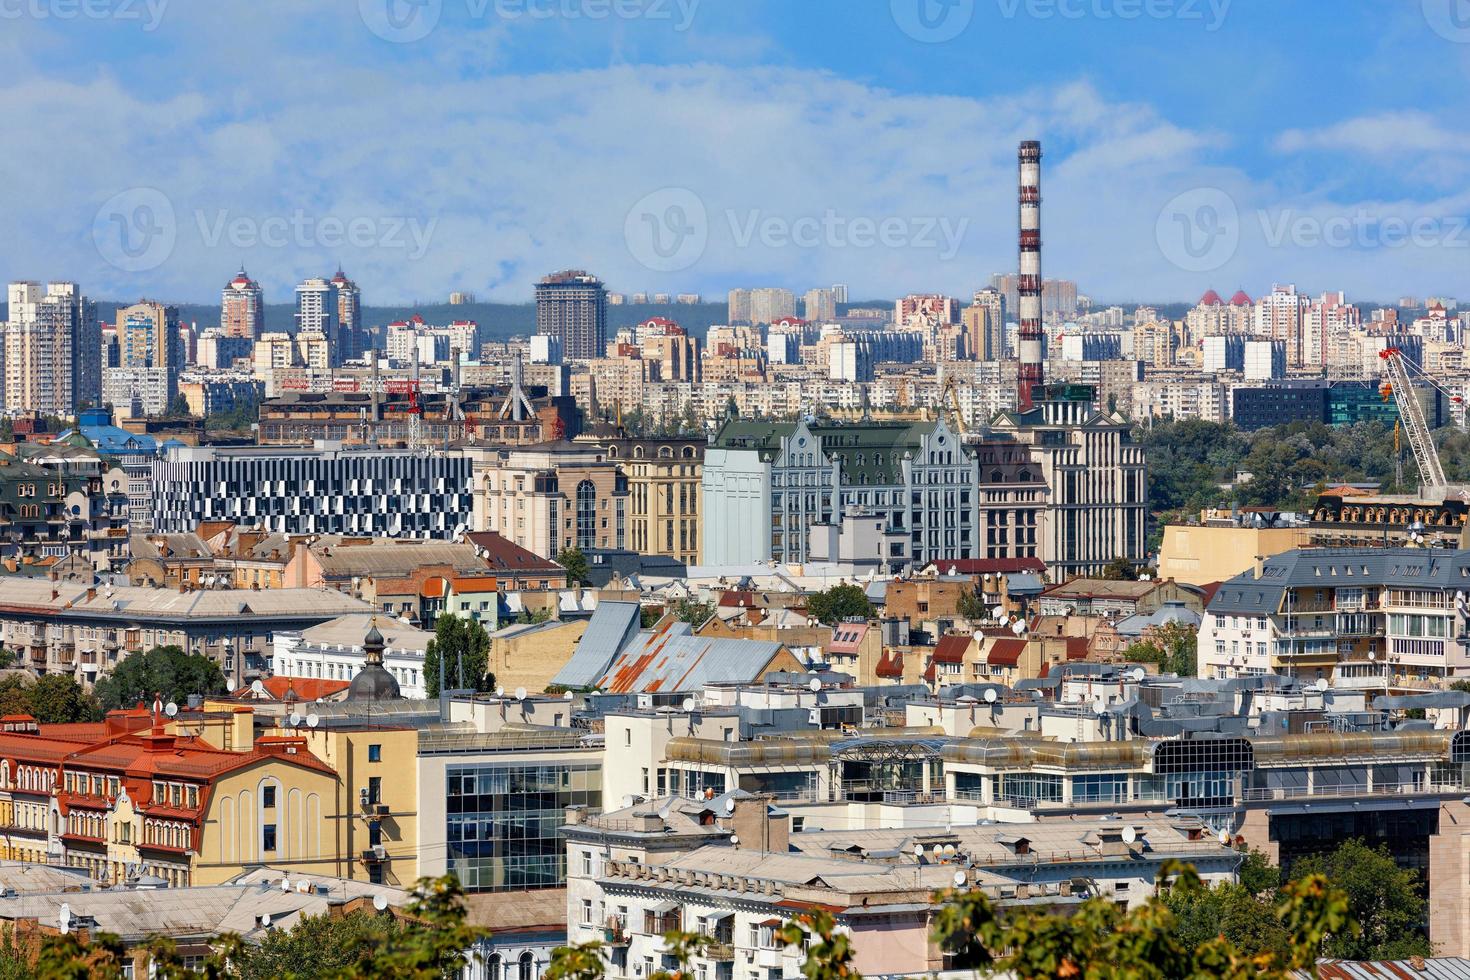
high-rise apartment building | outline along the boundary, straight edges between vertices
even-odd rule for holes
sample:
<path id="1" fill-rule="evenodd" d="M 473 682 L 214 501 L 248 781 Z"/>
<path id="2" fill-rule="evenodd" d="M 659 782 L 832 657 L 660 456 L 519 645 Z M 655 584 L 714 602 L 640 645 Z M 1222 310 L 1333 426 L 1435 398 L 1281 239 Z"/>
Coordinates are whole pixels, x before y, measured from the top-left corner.
<path id="1" fill-rule="evenodd" d="M 959 323 L 959 303 L 954 298 L 938 294 L 911 294 L 895 301 L 894 329 L 913 329 L 929 325 Z"/>
<path id="2" fill-rule="evenodd" d="M 796 313 L 795 295 L 789 290 L 780 288 L 757 288 L 750 291 L 750 322 L 754 324 L 771 324 L 784 317 L 793 317 Z"/>
<path id="3" fill-rule="evenodd" d="M 535 287 L 537 326 L 536 333 L 559 338 L 564 354 L 568 360 L 587 360 L 604 357 L 606 343 L 606 293 L 603 282 L 583 270 L 566 270 L 546 276 Z"/>
<path id="4" fill-rule="evenodd" d="M 178 392 L 178 376 L 185 362 L 178 308 L 147 300 L 119 310 L 115 327 L 119 350 L 119 366 L 107 368 L 103 373 L 103 400 L 120 410 L 156 415 L 165 413 Z"/>
<path id="5" fill-rule="evenodd" d="M 848 303 L 848 286 L 843 282 L 838 284 L 833 284 L 830 289 L 834 296 L 835 300 L 838 304 L 844 304 Z"/>
<path id="6" fill-rule="evenodd" d="M 337 336 L 333 341 L 335 364 L 362 356 L 368 345 L 363 330 L 360 289 L 355 282 L 347 278 L 339 265 L 331 283 L 337 292 Z"/>
<path id="7" fill-rule="evenodd" d="M 319 332 L 331 340 L 338 336 L 339 298 L 337 288 L 333 283 L 323 278 L 311 278 L 296 287 L 297 307 L 296 319 L 297 333 Z"/>
<path id="8" fill-rule="evenodd" d="M 1283 341 L 1286 345 L 1287 362 L 1289 366 L 1300 366 L 1307 362 L 1303 358 L 1305 348 L 1303 330 L 1305 316 L 1309 303 L 1308 296 L 1297 293 L 1295 285 L 1273 285 L 1271 292 L 1258 298 L 1255 309 L 1256 317 L 1255 334 L 1267 339 Z"/>
<path id="9" fill-rule="evenodd" d="M 972 304 L 961 316 L 968 333 L 968 342 L 976 360 L 997 361 L 1006 357 L 1005 328 L 1006 308 L 1004 294 L 994 287 L 988 287 L 974 292 Z"/>
<path id="10" fill-rule="evenodd" d="M 226 337 L 247 338 L 253 340 L 264 332 L 264 305 L 263 292 L 259 284 L 250 278 L 242 266 L 239 272 L 223 289 L 220 325 Z"/>
<path id="11" fill-rule="evenodd" d="M 9 314 L 5 343 L 6 409 L 13 411 L 38 411 L 59 416 L 71 416 L 80 402 L 95 404 L 101 396 L 101 333 L 95 305 L 86 299 L 74 282 L 52 282 L 43 290 L 38 282 L 12 283 L 8 292 Z"/>
<path id="12" fill-rule="evenodd" d="M 837 299 L 832 289 L 811 289 L 805 294 L 803 303 L 805 320 L 815 323 L 824 323 L 833 321 L 836 317 Z"/>
<path id="13" fill-rule="evenodd" d="M 751 323 L 751 290 L 740 288 L 729 290 L 727 301 L 727 320 L 729 325 L 743 325 Z"/>

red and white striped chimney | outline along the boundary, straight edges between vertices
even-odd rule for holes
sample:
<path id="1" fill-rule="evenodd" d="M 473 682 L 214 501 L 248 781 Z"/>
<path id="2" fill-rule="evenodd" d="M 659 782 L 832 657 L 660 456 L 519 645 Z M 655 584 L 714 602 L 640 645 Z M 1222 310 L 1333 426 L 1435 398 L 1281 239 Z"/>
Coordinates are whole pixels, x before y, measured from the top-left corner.
<path id="1" fill-rule="evenodd" d="M 1039 141 L 1029 140 L 1020 142 L 1018 155 L 1019 227 L 1018 336 L 1019 371 L 1018 376 L 1018 405 L 1021 412 L 1033 408 L 1033 387 L 1042 384 L 1045 340 L 1042 315 L 1041 243 L 1040 234 L 1040 175 L 1041 147 Z"/>

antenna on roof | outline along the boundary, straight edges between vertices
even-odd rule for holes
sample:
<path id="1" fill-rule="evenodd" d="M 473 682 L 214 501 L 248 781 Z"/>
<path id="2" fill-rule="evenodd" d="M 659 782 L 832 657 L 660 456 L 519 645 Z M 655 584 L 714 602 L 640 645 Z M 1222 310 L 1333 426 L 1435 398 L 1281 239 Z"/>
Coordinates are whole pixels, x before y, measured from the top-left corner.
<path id="1" fill-rule="evenodd" d="M 179 711 L 178 705 L 171 701 L 165 705 L 164 712 L 167 717 L 171 718 L 176 717 Z"/>
<path id="2" fill-rule="evenodd" d="M 309 728 L 314 728 L 318 727 L 320 720 L 319 716 L 315 713 L 307 714 L 306 723 Z"/>

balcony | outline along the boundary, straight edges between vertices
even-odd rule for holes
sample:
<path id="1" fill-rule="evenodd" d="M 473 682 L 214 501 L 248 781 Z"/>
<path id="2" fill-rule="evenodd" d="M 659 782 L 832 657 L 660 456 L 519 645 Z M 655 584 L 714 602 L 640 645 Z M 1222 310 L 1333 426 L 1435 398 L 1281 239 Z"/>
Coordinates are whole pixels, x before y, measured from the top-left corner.
<path id="1" fill-rule="evenodd" d="M 1373 783 L 1372 787 L 1361 783 L 1315 786 L 1310 788 L 1303 786 L 1279 787 L 1244 787 L 1239 795 L 1240 802 L 1261 802 L 1389 796 L 1456 795 L 1464 793 L 1464 788 L 1459 782 L 1432 782 L 1427 780 L 1418 782 Z"/>
<path id="2" fill-rule="evenodd" d="M 630 935 L 625 924 L 620 919 L 612 918 L 603 929 L 603 941 L 606 945 L 624 947 L 628 946 L 630 942 Z"/>
<path id="3" fill-rule="evenodd" d="M 716 962 L 730 962 L 734 960 L 734 947 L 732 942 L 726 941 L 714 941 L 703 948 L 702 954 L 706 959 Z"/>
<path id="4" fill-rule="evenodd" d="M 782 967 L 785 954 L 784 948 L 760 948 L 755 951 L 755 962 L 758 967 L 766 969 L 778 969 Z"/>

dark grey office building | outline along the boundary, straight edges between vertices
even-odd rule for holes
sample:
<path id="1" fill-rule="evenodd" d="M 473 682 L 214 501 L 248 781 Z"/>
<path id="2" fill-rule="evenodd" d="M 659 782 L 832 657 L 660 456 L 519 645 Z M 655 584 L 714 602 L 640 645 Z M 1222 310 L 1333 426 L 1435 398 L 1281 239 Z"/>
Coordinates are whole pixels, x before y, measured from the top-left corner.
<path id="1" fill-rule="evenodd" d="M 564 358 L 571 360 L 585 360 L 604 356 L 606 341 L 606 293 L 602 282 L 587 272 L 579 270 L 567 270 L 544 277 L 535 287 L 537 324 L 537 333 L 561 339 Z"/>

